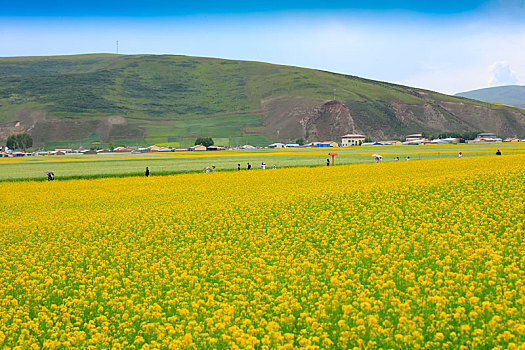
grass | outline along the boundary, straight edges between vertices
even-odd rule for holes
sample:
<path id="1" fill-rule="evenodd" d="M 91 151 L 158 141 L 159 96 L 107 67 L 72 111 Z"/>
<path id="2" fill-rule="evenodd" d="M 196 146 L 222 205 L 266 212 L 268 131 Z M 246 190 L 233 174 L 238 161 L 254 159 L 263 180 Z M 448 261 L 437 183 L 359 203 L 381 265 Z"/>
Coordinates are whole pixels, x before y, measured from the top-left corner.
<path id="1" fill-rule="evenodd" d="M 213 138 L 216 145 L 227 146 L 239 146 L 247 143 L 251 143 L 256 146 L 265 146 L 271 143 L 265 136 L 261 135 L 264 131 L 263 121 L 264 117 L 256 114 L 235 114 L 233 115 L 207 116 L 190 119 L 181 118 L 173 121 L 159 121 L 149 124 L 146 128 L 148 136 L 146 142 L 150 144 L 172 144 L 177 143 L 182 147 L 189 147 L 194 145 L 197 135 L 209 135 Z"/>
<path id="2" fill-rule="evenodd" d="M 45 170 L 53 171 L 58 179 L 113 177 L 134 176 L 142 175 L 145 168 L 149 166 L 152 176 L 204 171 L 206 167 L 216 166 L 217 171 L 232 171 L 237 169 L 238 163 L 244 170 L 250 161 L 254 170 L 258 169 L 261 163 L 265 161 L 268 170 L 275 164 L 278 168 L 304 166 L 325 166 L 329 151 L 335 151 L 339 154 L 336 158 L 336 165 L 374 162 L 373 153 L 383 154 L 383 162 L 392 162 L 397 155 L 403 162 L 408 155 L 414 161 L 442 158 L 456 158 L 461 151 L 465 157 L 494 155 L 497 149 L 501 150 L 503 155 L 525 153 L 525 143 L 502 143 L 498 144 L 465 145 L 386 146 L 361 147 L 330 149 L 293 149 L 271 150 L 242 150 L 232 151 L 128 154 L 111 154 L 64 156 L 42 156 L 22 158 L 0 158 L 1 170 L 0 181 L 19 181 L 45 179 Z"/>
<path id="3" fill-rule="evenodd" d="M 90 148 L 93 147 L 101 146 L 101 141 L 99 132 L 94 132 L 89 135 L 88 138 L 83 139 L 74 141 L 51 141 L 45 143 L 45 149 L 49 149 L 51 150 L 59 148 L 70 148 L 77 149 L 80 147 Z"/>

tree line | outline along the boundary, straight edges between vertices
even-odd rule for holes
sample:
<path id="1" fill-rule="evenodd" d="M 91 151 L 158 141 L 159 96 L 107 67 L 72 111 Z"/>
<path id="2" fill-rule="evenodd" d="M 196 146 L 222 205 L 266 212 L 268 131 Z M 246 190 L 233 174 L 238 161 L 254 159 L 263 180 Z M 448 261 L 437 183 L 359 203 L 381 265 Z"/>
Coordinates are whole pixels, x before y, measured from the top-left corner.
<path id="1" fill-rule="evenodd" d="M 23 133 L 19 134 L 11 135 L 7 138 L 6 145 L 9 149 L 22 149 L 24 152 L 33 145 L 33 140 L 31 135 L 26 133 Z"/>

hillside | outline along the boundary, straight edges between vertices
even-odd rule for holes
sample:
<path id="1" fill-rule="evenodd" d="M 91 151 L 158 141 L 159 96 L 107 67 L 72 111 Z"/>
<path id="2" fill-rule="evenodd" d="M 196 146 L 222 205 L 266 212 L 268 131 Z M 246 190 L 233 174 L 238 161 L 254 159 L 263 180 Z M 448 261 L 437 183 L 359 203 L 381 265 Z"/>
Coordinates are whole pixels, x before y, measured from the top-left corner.
<path id="1" fill-rule="evenodd" d="M 525 108 L 525 86 L 513 85 L 503 86 L 480 89 L 456 94 L 456 96 L 459 96 L 481 101 L 500 104 L 508 105 L 518 107 Z"/>
<path id="2" fill-rule="evenodd" d="M 322 71 L 263 63 L 183 56 L 125 55 L 96 54 L 91 55 L 40 57 L 0 58 L 0 140 L 15 132 L 30 131 L 36 143 L 50 146 L 106 143 L 110 141 L 129 145 L 166 142 L 192 143 L 197 136 L 212 136 L 218 143 L 235 145 L 247 143 L 263 145 L 273 141 L 290 141 L 300 137 L 310 141 L 332 139 L 337 140 L 342 134 L 358 132 L 377 138 L 397 138 L 412 132 L 489 131 L 505 136 L 525 136 L 525 111 L 514 108 L 490 104 L 408 87 Z M 337 101 L 332 101 L 335 88 Z"/>

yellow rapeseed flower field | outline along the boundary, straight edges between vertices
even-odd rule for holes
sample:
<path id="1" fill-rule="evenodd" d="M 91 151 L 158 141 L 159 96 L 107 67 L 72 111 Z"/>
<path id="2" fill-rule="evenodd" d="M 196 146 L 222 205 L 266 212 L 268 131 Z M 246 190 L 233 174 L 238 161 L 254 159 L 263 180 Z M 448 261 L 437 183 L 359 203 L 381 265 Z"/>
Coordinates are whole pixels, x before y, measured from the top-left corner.
<path id="1" fill-rule="evenodd" d="M 525 201 L 525 155 L 516 155 L 310 168 L 302 168 L 180 175 L 164 177 L 5 183 L 0 183 L 0 348 L 17 346 L 33 349 L 74 348 L 266 348 L 447 349 L 524 348 L 525 338 Z"/>

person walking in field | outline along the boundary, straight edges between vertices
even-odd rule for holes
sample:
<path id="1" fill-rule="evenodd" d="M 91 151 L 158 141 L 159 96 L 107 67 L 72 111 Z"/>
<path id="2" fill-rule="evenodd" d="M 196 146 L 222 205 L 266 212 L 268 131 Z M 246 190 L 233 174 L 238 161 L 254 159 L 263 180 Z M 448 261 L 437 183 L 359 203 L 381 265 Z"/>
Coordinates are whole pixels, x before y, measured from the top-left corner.
<path id="1" fill-rule="evenodd" d="M 150 173 L 149 168 L 150 167 L 146 167 L 145 174 L 146 177 L 148 177 Z"/>

